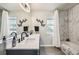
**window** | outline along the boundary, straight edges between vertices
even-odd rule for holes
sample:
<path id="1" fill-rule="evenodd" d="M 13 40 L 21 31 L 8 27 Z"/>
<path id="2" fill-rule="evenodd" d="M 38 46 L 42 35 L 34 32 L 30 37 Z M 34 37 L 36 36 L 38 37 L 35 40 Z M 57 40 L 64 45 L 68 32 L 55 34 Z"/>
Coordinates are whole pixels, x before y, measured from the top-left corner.
<path id="1" fill-rule="evenodd" d="M 51 34 L 54 32 L 56 25 L 56 19 L 55 21 L 53 17 L 48 17 L 47 20 L 47 32 Z"/>
<path id="2" fill-rule="evenodd" d="M 17 26 L 16 21 L 16 17 L 9 17 L 8 23 L 8 27 L 9 35 L 13 32 L 16 32 L 16 24 Z"/>

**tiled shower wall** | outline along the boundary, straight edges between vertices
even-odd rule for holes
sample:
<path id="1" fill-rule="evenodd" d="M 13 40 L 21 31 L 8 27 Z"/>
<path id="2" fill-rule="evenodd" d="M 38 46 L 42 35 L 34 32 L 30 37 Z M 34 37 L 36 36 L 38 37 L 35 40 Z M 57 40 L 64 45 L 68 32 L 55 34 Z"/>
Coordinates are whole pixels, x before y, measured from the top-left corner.
<path id="1" fill-rule="evenodd" d="M 69 37 L 71 41 L 75 42 L 79 42 L 79 4 L 75 6 L 70 9 L 69 9 L 68 14 L 69 18 L 68 16 L 69 20 Z"/>
<path id="2" fill-rule="evenodd" d="M 59 10 L 59 24 L 60 36 L 61 41 L 65 40 L 69 38 L 69 34 L 68 25 L 68 11 L 67 10 L 63 11 L 64 10 Z"/>
<path id="3" fill-rule="evenodd" d="M 76 42 L 79 42 L 79 4 L 76 5 L 69 9 L 64 11 L 59 11 L 59 19 L 60 17 L 59 21 L 60 33 L 60 39 L 62 40 L 66 40 L 68 37 L 70 40 L 70 41 L 78 43 Z"/>

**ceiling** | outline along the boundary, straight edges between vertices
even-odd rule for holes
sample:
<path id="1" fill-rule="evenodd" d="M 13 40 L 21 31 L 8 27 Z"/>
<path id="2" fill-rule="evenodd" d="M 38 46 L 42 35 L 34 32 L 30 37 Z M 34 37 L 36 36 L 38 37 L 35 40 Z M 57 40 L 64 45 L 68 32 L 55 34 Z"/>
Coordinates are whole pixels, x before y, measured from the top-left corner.
<path id="1" fill-rule="evenodd" d="M 57 8 L 61 10 L 65 10 L 75 5 L 75 3 L 32 3 L 31 5 L 30 3 L 31 11 L 52 11 Z"/>
<path id="2" fill-rule="evenodd" d="M 32 3 L 31 5 L 30 3 L 31 9 L 31 11 L 51 11 L 60 6 L 64 4 L 54 3 Z"/>
<path id="3" fill-rule="evenodd" d="M 0 9 L 4 9 L 10 11 L 23 11 L 21 7 L 20 7 L 18 3 L 0 3 Z"/>
<path id="4" fill-rule="evenodd" d="M 31 11 L 52 11 L 57 8 L 61 10 L 67 9 L 75 5 L 77 3 L 29 3 Z M 24 10 L 20 7 L 19 3 L 0 3 L 0 9 L 5 9 L 9 11 L 22 11 Z"/>

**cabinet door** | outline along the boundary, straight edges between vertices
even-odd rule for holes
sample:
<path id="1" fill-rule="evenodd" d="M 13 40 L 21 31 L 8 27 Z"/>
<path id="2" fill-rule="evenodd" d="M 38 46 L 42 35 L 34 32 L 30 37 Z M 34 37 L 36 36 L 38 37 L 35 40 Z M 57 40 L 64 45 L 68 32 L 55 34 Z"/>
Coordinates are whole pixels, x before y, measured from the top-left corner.
<path id="1" fill-rule="evenodd" d="M 5 53 L 4 44 L 0 44 L 0 55 L 4 55 Z"/>

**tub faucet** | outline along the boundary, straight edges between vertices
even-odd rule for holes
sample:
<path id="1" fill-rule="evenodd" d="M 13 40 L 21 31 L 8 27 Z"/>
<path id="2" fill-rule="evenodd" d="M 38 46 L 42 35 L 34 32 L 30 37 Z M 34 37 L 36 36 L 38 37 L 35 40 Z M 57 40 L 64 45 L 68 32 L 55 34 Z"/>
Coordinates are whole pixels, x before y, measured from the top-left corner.
<path id="1" fill-rule="evenodd" d="M 28 37 L 28 34 L 26 32 L 22 32 L 21 35 L 21 41 L 25 40 L 24 39 L 23 35 L 25 35 L 25 37 Z"/>

